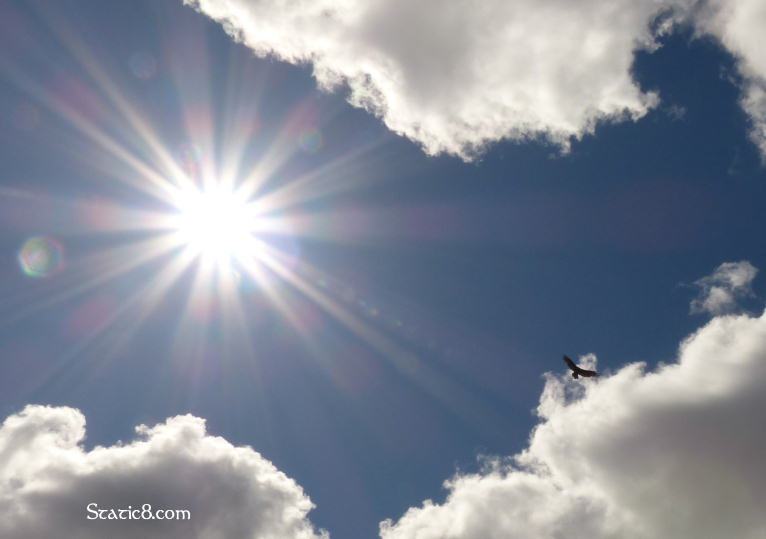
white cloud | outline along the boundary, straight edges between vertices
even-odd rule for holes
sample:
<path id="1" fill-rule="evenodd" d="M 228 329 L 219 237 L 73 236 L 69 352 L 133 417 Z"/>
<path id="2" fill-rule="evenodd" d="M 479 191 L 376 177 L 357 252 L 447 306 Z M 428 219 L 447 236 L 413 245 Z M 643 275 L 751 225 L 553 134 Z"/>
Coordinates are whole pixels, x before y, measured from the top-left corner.
<path id="1" fill-rule="evenodd" d="M 415 538 L 422 539 L 606 538 L 653 539 L 658 537 L 763 539 L 766 535 L 766 512 L 762 509 L 766 493 L 766 469 L 762 464 L 766 448 L 766 431 L 762 427 L 761 411 L 766 409 L 766 314 L 760 317 L 724 316 L 715 318 L 681 344 L 677 363 L 661 366 L 655 372 L 645 373 L 643 364 L 631 364 L 599 380 L 573 381 L 562 371 L 560 376 L 548 375 L 538 411 L 542 421 L 531 435 L 529 448 L 512 459 L 491 459 L 479 474 L 459 474 L 444 484 L 450 493 L 444 503 L 410 508 L 399 520 L 380 523 L 383 539 Z"/>
<path id="2" fill-rule="evenodd" d="M 183 0 L 224 25 L 227 32 L 262 56 L 271 55 L 292 63 L 311 63 L 320 86 L 328 90 L 346 83 L 350 89 L 349 101 L 380 116 L 390 129 L 420 143 L 428 154 L 447 152 L 470 158 L 487 143 L 504 138 L 521 139 L 540 136 L 566 148 L 570 141 L 592 131 L 597 121 L 639 118 L 658 102 L 657 95 L 640 91 L 630 73 L 635 50 L 657 47 L 650 25 L 662 14 L 666 24 L 654 25 L 664 32 L 672 26 L 669 12 L 676 7 L 679 18 L 694 0 L 635 1 L 631 0 L 586 0 L 575 3 L 562 0 L 451 1 L 429 0 L 322 0 L 283 2 L 263 0 Z"/>
<path id="3" fill-rule="evenodd" d="M 710 0 L 696 18 L 696 23 L 700 29 L 713 35 L 736 57 L 739 70 L 744 79 L 741 104 L 751 121 L 751 138 L 759 148 L 763 156 L 766 156 L 766 50 L 763 45 L 763 36 L 766 25 L 766 2 L 762 0 Z"/>
<path id="4" fill-rule="evenodd" d="M 136 429 L 141 438 L 130 443 L 84 450 L 80 444 L 85 435 L 85 418 L 74 408 L 32 405 L 7 418 L 0 428 L 0 537 L 35 539 L 42 537 L 125 538 L 243 539 L 256 537 L 268 539 L 328 537 L 322 532 L 317 533 L 306 517 L 313 505 L 298 485 L 251 448 L 233 446 L 224 439 L 206 434 L 204 420 L 189 415 L 174 417 L 154 427 L 141 426 Z M 148 503 L 155 509 L 183 509 L 191 511 L 191 521 L 87 520 L 89 503 L 97 503 L 99 509 L 137 509 Z"/>
<path id="5" fill-rule="evenodd" d="M 707 312 L 715 315 L 730 312 L 736 309 L 738 300 L 752 294 L 751 283 L 758 271 L 754 266 L 747 261 L 722 263 L 711 275 L 697 280 L 694 284 L 700 288 L 699 294 L 691 303 L 691 313 L 698 313 Z"/>

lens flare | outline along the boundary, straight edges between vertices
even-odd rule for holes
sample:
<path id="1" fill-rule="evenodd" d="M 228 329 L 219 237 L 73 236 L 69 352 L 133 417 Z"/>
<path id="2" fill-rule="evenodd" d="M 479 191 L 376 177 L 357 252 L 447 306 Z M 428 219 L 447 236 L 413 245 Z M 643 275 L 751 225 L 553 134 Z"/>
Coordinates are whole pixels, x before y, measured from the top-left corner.
<path id="1" fill-rule="evenodd" d="M 302 133 L 299 138 L 299 145 L 302 150 L 309 153 L 315 153 L 322 147 L 322 137 L 320 132 L 316 129 L 311 129 Z"/>
<path id="2" fill-rule="evenodd" d="M 21 267 L 25 274 L 31 277 L 42 278 L 50 276 L 62 267 L 63 261 L 63 247 L 56 241 L 50 238 L 42 236 L 35 236 L 26 241 L 19 252 L 18 259 Z"/>
<path id="3" fill-rule="evenodd" d="M 145 80 L 152 78 L 156 74 L 157 68 L 157 61 L 153 55 L 145 51 L 138 51 L 130 56 L 128 63 L 131 70 L 136 77 Z"/>
<path id="4" fill-rule="evenodd" d="M 179 152 L 180 161 L 182 166 L 188 177 L 193 178 L 198 178 L 200 175 L 200 162 L 202 157 L 202 153 L 198 145 L 186 143 L 181 145 Z"/>

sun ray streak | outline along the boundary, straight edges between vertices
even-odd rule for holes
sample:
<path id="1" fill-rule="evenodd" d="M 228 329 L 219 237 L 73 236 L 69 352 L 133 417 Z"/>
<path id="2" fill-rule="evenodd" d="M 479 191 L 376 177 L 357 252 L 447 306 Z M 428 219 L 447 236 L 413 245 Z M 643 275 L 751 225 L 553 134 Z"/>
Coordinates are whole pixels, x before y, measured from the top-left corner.
<path id="1" fill-rule="evenodd" d="M 243 267 L 249 277 L 253 279 L 261 288 L 272 305 L 276 308 L 278 313 L 296 329 L 300 329 L 300 322 L 296 314 L 290 307 L 286 300 L 279 295 L 272 287 L 268 286 L 268 279 L 263 262 L 260 257 L 257 259 L 251 259 L 243 264 Z"/>
<path id="2" fill-rule="evenodd" d="M 303 203 L 336 193 L 359 188 L 366 184 L 378 180 L 367 177 L 362 171 L 368 167 L 361 164 L 362 157 L 380 145 L 382 141 L 376 140 L 360 148 L 336 158 L 305 175 L 291 180 L 281 187 L 271 192 L 263 194 L 258 197 L 257 204 L 260 214 L 266 214 L 281 210 Z M 259 163 L 255 170 L 243 181 L 242 189 L 249 196 L 256 195 L 262 183 L 273 172 L 266 169 Z"/>
<path id="3" fill-rule="evenodd" d="M 197 164 L 201 167 L 199 177 L 193 178 L 206 186 L 211 182 L 219 181 L 217 177 L 214 138 L 214 122 L 210 104 L 212 100 L 209 53 L 199 32 L 176 37 L 182 37 L 182 54 L 177 54 L 178 46 L 168 52 L 172 58 L 168 66 L 176 87 L 186 134 L 192 144 L 198 146 L 204 158 Z M 189 84 L 190 79 L 193 83 Z"/>
<path id="4" fill-rule="evenodd" d="M 17 321 L 92 290 L 164 255 L 176 247 L 172 234 L 166 234 L 161 236 L 135 242 L 129 246 L 121 245 L 82 259 L 77 264 L 82 269 L 72 268 L 71 273 L 78 276 L 82 274 L 84 269 L 88 269 L 93 276 L 78 285 L 68 287 L 59 293 L 48 295 L 42 300 L 17 308 L 14 314 L 3 318 L 3 323 L 8 324 Z"/>
<path id="5" fill-rule="evenodd" d="M 22 230 L 34 229 L 55 231 L 57 236 L 61 236 L 137 232 L 156 232 L 169 229 L 171 225 L 167 213 L 126 207 L 106 198 L 84 199 L 50 195 L 22 188 L 7 192 L 0 192 L 0 209 L 4 221 L 12 227 Z M 56 212 L 48 211 L 55 206 Z"/>
<path id="6" fill-rule="evenodd" d="M 232 277 L 232 270 L 230 270 L 222 275 L 219 271 L 219 278 L 217 282 L 217 295 L 222 304 L 222 312 L 226 314 L 223 318 L 223 328 L 227 335 L 232 335 L 236 332 L 237 337 L 244 339 L 246 349 L 249 353 L 249 357 L 252 357 L 254 349 L 250 333 L 247 329 L 245 313 L 237 285 Z"/>
<path id="7" fill-rule="evenodd" d="M 253 77 L 253 65 L 249 60 L 244 62 L 238 60 L 239 54 L 233 50 L 228 62 L 237 64 L 232 68 L 228 70 L 228 78 L 225 86 L 226 96 L 225 100 L 230 106 L 224 108 L 220 120 L 222 125 L 221 146 L 223 153 L 220 160 L 222 167 L 220 174 L 221 180 L 232 188 L 240 181 L 247 148 L 258 131 L 260 122 L 258 113 L 259 107 L 255 105 L 261 103 L 267 77 Z M 251 192 L 248 196 L 255 194 Z"/>
<path id="8" fill-rule="evenodd" d="M 402 349 L 371 327 L 355 317 L 351 312 L 325 294 L 314 288 L 305 280 L 290 270 L 285 262 L 280 260 L 280 253 L 273 249 L 266 249 L 261 256 L 262 262 L 281 278 L 290 284 L 318 305 L 325 311 L 384 356 L 392 359 L 397 366 L 403 370 L 407 370 L 406 361 L 413 359 L 414 355 Z"/>
<path id="9" fill-rule="evenodd" d="M 468 424 L 478 426 L 483 429 L 492 429 L 492 425 L 498 425 L 497 420 L 501 420 L 489 405 L 421 360 L 418 356 L 401 347 L 355 316 L 343 306 L 324 293 L 317 289 L 308 281 L 289 269 L 280 253 L 273 249 L 268 248 L 262 253 L 261 260 L 265 264 L 285 281 L 297 289 L 392 363 L 399 372 L 414 383 L 438 402 Z"/>
<path id="10" fill-rule="evenodd" d="M 271 144 L 255 147 L 246 126 L 240 133 L 239 111 L 248 111 L 248 122 L 255 118 L 253 95 L 232 83 L 218 84 L 202 33 L 189 33 L 191 48 L 170 46 L 166 51 L 175 92 L 167 125 L 154 122 L 127 93 L 118 72 L 110 73 L 104 52 L 90 47 L 87 34 L 78 34 L 76 25 L 67 24 L 59 8 L 36 3 L 34 8 L 75 63 L 75 81 L 106 109 L 92 115 L 67 101 L 5 55 L 0 55 L 0 65 L 15 86 L 57 118 L 54 127 L 75 139 L 61 144 L 65 151 L 98 172 L 166 205 L 167 213 L 144 212 L 126 208 L 107 207 L 103 202 L 54 200 L 67 213 L 87 214 L 99 208 L 113 213 L 111 220 L 92 222 L 78 217 L 56 229 L 105 242 L 115 239 L 104 233 L 149 233 L 153 236 L 74 259 L 63 273 L 34 285 L 39 296 L 2 320 L 6 324 L 82 296 L 110 283 L 115 297 L 126 289 L 134 291 L 69 348 L 43 383 L 65 383 L 57 379 L 76 376 L 66 366 L 93 367 L 83 385 L 125 350 L 155 314 L 164 316 L 163 299 L 175 295 L 174 282 L 190 285 L 178 317 L 171 326 L 172 353 L 189 352 L 188 368 L 198 369 L 214 344 L 225 348 L 237 338 L 236 350 L 250 352 L 244 363 L 257 365 L 246 317 L 249 310 L 230 273 L 236 269 L 245 272 L 279 316 L 293 327 L 317 360 L 329 366 L 334 357 L 319 348 L 323 341 L 309 326 L 300 310 L 308 306 L 313 317 L 321 311 L 355 336 L 353 347 L 366 343 L 365 356 L 383 365 L 387 363 L 409 383 L 471 425 L 501 423 L 480 399 L 442 368 L 429 352 L 419 355 L 412 351 L 421 349 L 391 331 L 383 331 L 381 318 L 366 317 L 316 283 L 330 278 L 296 256 L 278 250 L 259 234 L 265 231 L 278 232 L 293 242 L 296 215 L 306 215 L 299 232 L 308 237 L 317 223 L 326 228 L 356 225 L 347 213 L 330 215 L 317 201 L 376 182 L 392 171 L 391 156 L 377 150 L 391 138 L 384 136 L 363 144 L 354 142 L 351 149 L 340 155 L 311 156 L 293 161 L 302 143 L 305 153 L 318 151 L 321 141 L 308 148 L 298 136 L 306 120 L 319 121 L 314 97 L 299 103 L 278 129 L 269 132 Z M 188 144 L 203 148 L 191 165 L 174 155 L 160 135 L 171 121 L 179 123 Z M 216 99 L 222 86 L 227 100 L 239 102 L 223 109 L 230 116 L 217 119 Z M 205 203 L 202 211 L 186 206 L 189 192 Z M 291 178 L 279 176 L 292 169 L 304 170 L 315 161 L 321 164 Z M 355 227 L 356 236 L 369 237 L 372 227 Z M 261 154 L 258 162 L 248 161 L 248 148 Z M 237 204 L 223 204 L 220 197 L 234 199 Z M 218 188 L 219 204 L 210 205 Z M 76 143 L 89 151 L 72 150 Z M 215 366 L 225 372 L 226 362 Z M 107 353 L 93 354 L 101 346 Z"/>
<path id="11" fill-rule="evenodd" d="M 138 173 L 138 177 L 126 176 L 116 176 L 121 180 L 159 200 L 167 200 L 172 197 L 177 189 L 161 174 L 127 150 L 112 138 L 89 121 L 71 110 L 63 110 L 49 92 L 7 64 L 3 64 L 3 69 L 7 72 L 13 72 L 16 85 L 24 92 L 35 97 L 42 105 L 52 113 L 62 119 L 99 147 Z M 82 155 L 77 158 L 83 159 Z"/>
<path id="12" fill-rule="evenodd" d="M 108 349 L 97 356 L 91 356 L 87 370 L 90 376 L 96 376 L 99 368 L 103 368 L 110 358 L 117 356 L 125 347 L 157 305 L 163 298 L 164 294 L 177 280 L 180 275 L 191 263 L 193 259 L 189 256 L 179 256 L 163 267 L 155 278 L 148 282 L 105 319 L 101 321 L 92 335 L 80 341 L 73 347 L 57 359 L 56 366 L 46 377 L 40 380 L 40 387 L 60 377 L 72 368 L 72 362 L 83 357 L 83 352 L 94 344 L 103 335 L 116 327 L 119 320 L 119 330 L 109 335 Z M 80 382 L 87 383 L 87 379 Z"/>
<path id="13" fill-rule="evenodd" d="M 120 113 L 123 119 L 128 122 L 142 141 L 148 145 L 160 162 L 166 173 L 178 183 L 182 184 L 187 181 L 186 176 L 182 169 L 166 150 L 164 145 L 149 126 L 123 95 L 104 70 L 89 48 L 69 26 L 62 17 L 57 17 L 47 10 L 37 10 L 48 22 L 49 28 L 56 33 L 63 43 L 80 63 L 86 71 L 98 84 L 100 88 L 107 96 Z"/>
<path id="14" fill-rule="evenodd" d="M 208 351 L 208 336 L 210 311 L 213 300 L 211 286 L 211 281 L 217 271 L 215 262 L 197 258 L 198 263 L 194 277 L 187 296 L 185 306 L 173 332 L 173 342 L 171 350 L 171 358 L 184 364 L 184 371 L 191 373 L 191 380 L 195 383 L 200 381 L 199 375 L 204 365 Z"/>

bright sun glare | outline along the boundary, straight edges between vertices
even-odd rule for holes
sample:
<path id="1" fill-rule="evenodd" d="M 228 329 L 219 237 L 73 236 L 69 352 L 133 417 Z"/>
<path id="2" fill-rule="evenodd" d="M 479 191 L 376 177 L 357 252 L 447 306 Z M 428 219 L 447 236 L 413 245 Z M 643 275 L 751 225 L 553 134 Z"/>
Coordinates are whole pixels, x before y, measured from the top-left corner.
<path id="1" fill-rule="evenodd" d="M 179 197 L 177 204 L 179 212 L 175 225 L 181 242 L 196 255 L 207 261 L 222 263 L 235 259 L 243 261 L 255 255 L 259 242 L 255 234 L 257 222 L 255 208 L 237 192 L 219 185 L 210 185 L 201 190 L 195 187 L 185 190 Z"/>

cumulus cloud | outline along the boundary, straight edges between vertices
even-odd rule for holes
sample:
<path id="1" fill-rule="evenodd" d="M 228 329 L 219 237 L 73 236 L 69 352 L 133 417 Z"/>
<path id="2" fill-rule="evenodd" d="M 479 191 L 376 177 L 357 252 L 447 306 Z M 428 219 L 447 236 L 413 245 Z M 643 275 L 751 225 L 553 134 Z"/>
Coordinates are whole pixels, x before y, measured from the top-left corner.
<path id="1" fill-rule="evenodd" d="M 707 312 L 714 315 L 730 312 L 737 308 L 739 299 L 752 295 L 751 283 L 758 270 L 747 261 L 722 263 L 711 275 L 701 278 L 694 283 L 700 290 L 698 295 L 691 303 L 691 313 L 697 313 Z"/>
<path id="2" fill-rule="evenodd" d="M 85 418 L 74 408 L 31 405 L 4 420 L 0 431 L 0 536 L 21 539 L 56 537 L 87 539 L 160 538 L 242 539 L 327 538 L 326 532 L 316 532 L 305 516 L 314 506 L 298 485 L 251 448 L 233 446 L 223 438 L 207 435 L 203 420 L 189 415 L 174 417 L 153 427 L 138 426 L 139 439 L 130 443 L 85 450 L 81 445 L 85 432 Z M 190 520 L 138 520 L 143 504 L 150 504 L 152 510 L 189 510 Z M 124 520 L 89 520 L 96 515 L 87 509 L 94 509 L 132 510 L 115 513 Z"/>
<path id="3" fill-rule="evenodd" d="M 629 0 L 567 2 L 560 0 L 455 1 L 425 0 L 321 0 L 286 2 L 263 0 L 183 0 L 222 24 L 228 33 L 261 55 L 299 64 L 311 64 L 319 86 L 327 90 L 347 85 L 350 102 L 379 116 L 390 129 L 420 143 L 428 154 L 447 152 L 470 159 L 489 142 L 504 139 L 542 138 L 566 148 L 572 139 L 593 131 L 597 122 L 639 118 L 658 102 L 658 95 L 641 91 L 630 72 L 635 50 L 657 48 L 656 37 L 686 13 L 695 0 L 671 0 L 644 2 Z"/>
<path id="4" fill-rule="evenodd" d="M 712 0 L 705 5 L 705 9 L 699 11 L 696 22 L 699 29 L 716 37 L 737 59 L 738 69 L 743 78 L 743 93 L 741 104 L 751 121 L 751 138 L 759 148 L 763 156 L 766 156 L 766 50 L 763 45 L 763 34 L 766 27 L 766 3 L 762 0 Z"/>
<path id="5" fill-rule="evenodd" d="M 766 448 L 766 432 L 761 427 L 761 411 L 766 408 L 766 313 L 759 317 L 745 315 L 716 317 L 682 343 L 677 361 L 647 373 L 643 363 L 631 364 L 599 380 L 575 381 L 564 374 L 548 375 L 538 410 L 541 421 L 532 434 L 528 448 L 511 459 L 488 459 L 480 473 L 458 474 L 444 484 L 449 493 L 443 504 L 426 501 L 422 506 L 410 508 L 398 521 L 382 521 L 379 531 L 384 539 L 414 538 L 422 539 L 607 538 L 620 537 L 625 539 L 738 537 L 744 539 L 766 538 L 766 512 L 762 509 L 766 493 L 766 468 L 761 464 Z"/>

